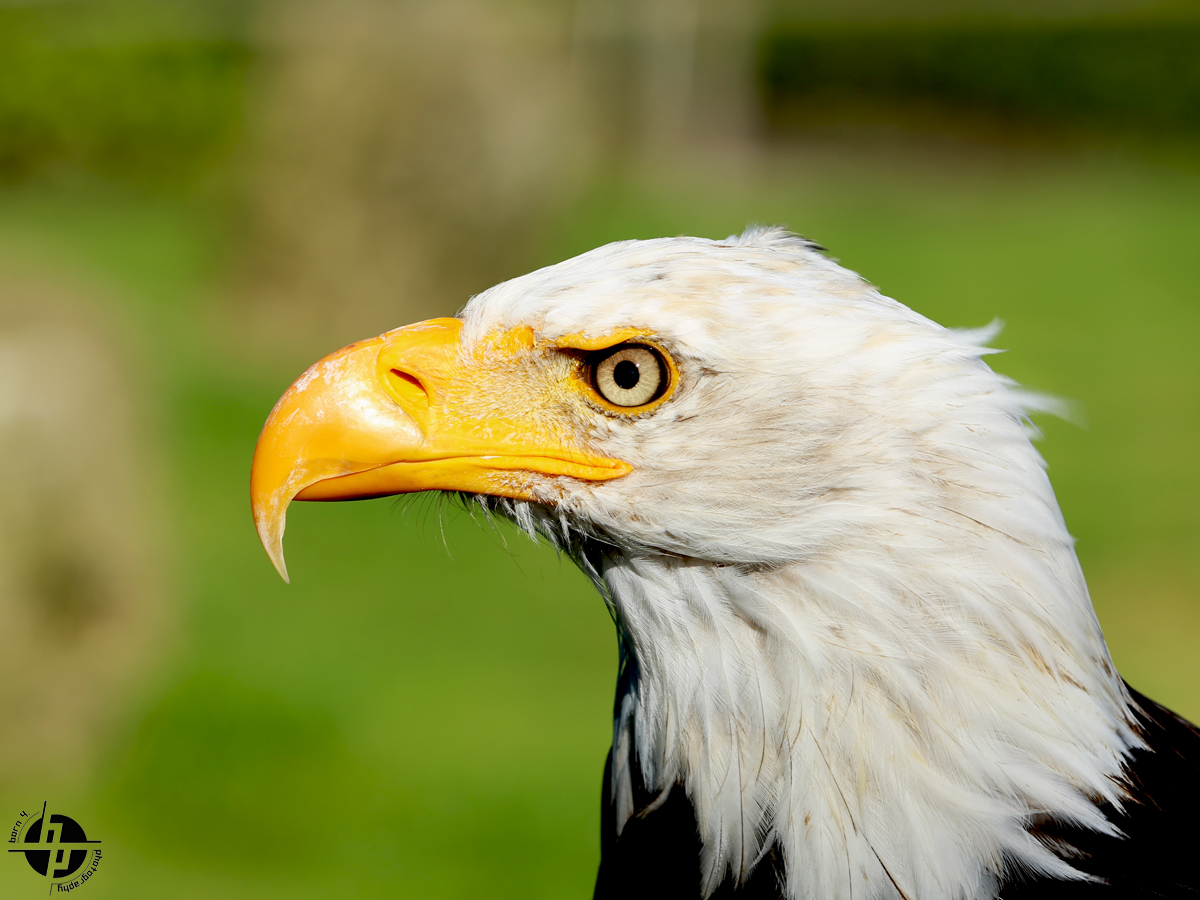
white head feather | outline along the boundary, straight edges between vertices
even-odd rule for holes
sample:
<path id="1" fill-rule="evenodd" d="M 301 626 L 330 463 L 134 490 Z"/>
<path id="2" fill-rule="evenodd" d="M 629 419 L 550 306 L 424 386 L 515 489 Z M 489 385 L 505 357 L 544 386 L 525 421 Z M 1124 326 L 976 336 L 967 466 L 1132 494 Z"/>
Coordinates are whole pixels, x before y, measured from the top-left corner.
<path id="1" fill-rule="evenodd" d="M 683 238 L 617 243 L 500 285 L 473 299 L 465 310 L 464 345 L 521 324 L 550 339 L 577 333 L 598 337 L 629 325 L 650 330 L 681 369 L 677 392 L 649 416 L 617 419 L 597 413 L 586 440 L 593 451 L 631 463 L 633 474 L 601 484 L 546 482 L 545 505 L 492 500 L 525 527 L 565 544 L 591 539 L 581 561 L 611 605 L 631 671 L 614 732 L 614 789 L 620 823 L 630 815 L 633 759 L 652 791 L 682 781 L 700 820 L 706 893 L 727 875 L 743 878 L 772 843 L 784 854 L 788 898 L 964 900 L 994 897 L 1004 874 L 1019 870 L 1083 877 L 1026 830 L 1047 816 L 1112 833 L 1096 803 L 1120 803 L 1122 761 L 1137 744 L 1123 684 L 1112 666 L 1074 550 L 1025 418 L 1031 399 L 981 361 L 990 333 L 948 330 L 890 299 L 798 238 L 770 228 L 720 242 Z"/>

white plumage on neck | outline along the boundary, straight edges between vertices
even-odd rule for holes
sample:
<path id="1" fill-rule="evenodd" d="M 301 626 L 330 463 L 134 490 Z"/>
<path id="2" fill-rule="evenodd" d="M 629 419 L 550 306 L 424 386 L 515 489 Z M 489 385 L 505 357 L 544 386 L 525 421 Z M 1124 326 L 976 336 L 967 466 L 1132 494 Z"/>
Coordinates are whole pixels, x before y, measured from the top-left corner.
<path id="1" fill-rule="evenodd" d="M 592 448 L 634 466 L 631 475 L 599 486 L 546 481 L 544 505 L 492 500 L 527 528 L 569 545 L 579 533 L 594 539 L 584 564 L 609 601 L 634 672 L 614 732 L 614 786 L 619 823 L 632 812 L 631 776 L 635 764 L 651 791 L 682 783 L 698 815 L 706 893 L 729 873 L 742 878 L 773 843 L 783 854 L 789 898 L 971 900 L 993 897 L 1004 874 L 1023 870 L 1078 878 L 1068 863 L 1027 831 L 1047 817 L 1111 832 L 1096 804 L 1121 801 L 1122 762 L 1139 741 L 1130 726 L 1129 699 L 1108 655 L 1077 560 L 1024 414 L 1032 401 L 982 363 L 987 334 L 949 331 L 891 300 L 798 240 L 767 230 L 722 243 L 686 239 L 616 244 L 499 286 L 473 300 L 464 313 L 468 343 L 498 329 L 528 323 L 548 337 L 635 325 L 651 330 L 680 366 L 680 389 L 654 416 L 616 421 L 597 415 L 587 435 Z"/>
<path id="2" fill-rule="evenodd" d="M 1015 867 L 1071 878 L 1071 869 L 1025 830 L 1042 815 L 1109 830 L 1089 796 L 1115 801 L 1122 756 L 1132 744 L 1119 681 L 1112 677 L 1095 625 L 1079 618 L 1084 634 L 1063 634 L 1020 607 L 1033 600 L 1019 583 L 1040 573 L 1016 573 L 1011 585 L 979 584 L 967 554 L 949 552 L 906 579 L 895 578 L 887 547 L 873 558 L 846 565 L 799 565 L 752 573 L 667 557 L 611 555 L 600 569 L 637 669 L 615 730 L 614 778 L 619 820 L 629 816 L 633 757 L 652 791 L 682 781 L 698 814 L 706 889 L 715 888 L 728 870 L 747 874 L 764 849 L 777 842 L 787 862 L 788 894 L 798 898 L 980 898 L 993 896 L 1001 874 Z"/>

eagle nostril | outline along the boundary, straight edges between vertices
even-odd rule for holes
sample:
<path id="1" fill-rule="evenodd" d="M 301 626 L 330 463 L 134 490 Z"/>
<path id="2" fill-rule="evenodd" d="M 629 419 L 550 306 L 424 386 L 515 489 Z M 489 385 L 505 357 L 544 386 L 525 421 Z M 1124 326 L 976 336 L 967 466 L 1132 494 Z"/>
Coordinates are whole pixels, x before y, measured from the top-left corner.
<path id="1" fill-rule="evenodd" d="M 399 369 L 392 368 L 389 373 L 388 385 L 395 399 L 410 413 L 427 411 L 429 404 L 429 397 L 428 392 L 420 380 L 414 375 Z"/>

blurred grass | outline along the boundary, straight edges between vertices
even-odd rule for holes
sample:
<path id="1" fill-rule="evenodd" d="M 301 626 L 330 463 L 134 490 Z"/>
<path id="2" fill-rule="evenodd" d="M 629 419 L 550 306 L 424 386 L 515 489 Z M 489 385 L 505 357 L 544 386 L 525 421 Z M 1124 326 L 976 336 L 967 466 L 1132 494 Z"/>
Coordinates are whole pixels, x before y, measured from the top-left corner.
<path id="1" fill-rule="evenodd" d="M 111 194 L 8 193 L 0 198 L 0 259 L 33 255 L 109 284 L 158 398 L 158 424 L 170 448 L 171 497 L 179 538 L 176 580 L 184 608 L 178 642 L 89 782 L 68 785 L 53 775 L 31 775 L 6 787 L 0 807 L 14 809 L 49 796 L 105 841 L 104 863 L 88 890 L 94 897 L 587 897 L 598 856 L 599 783 L 607 745 L 615 658 L 611 625 L 598 598 L 570 565 L 501 526 L 495 530 L 424 500 L 295 505 L 286 544 L 293 584 L 281 584 L 258 546 L 249 517 L 245 483 L 256 433 L 275 399 L 298 372 L 254 367 L 225 349 L 211 300 L 222 288 L 227 223 L 199 205 Z M 1079 401 L 1088 427 L 1045 419 L 1043 448 L 1118 662 L 1130 683 L 1187 715 L 1200 719 L 1200 474 L 1195 465 L 1200 447 L 1200 275 L 1194 250 L 1200 238 L 1200 180 L 1190 171 L 1101 157 L 938 159 L 808 148 L 752 175 L 728 169 L 675 170 L 613 180 L 598 188 L 548 231 L 546 262 L 619 238 L 685 233 L 722 237 L 752 222 L 784 222 L 820 241 L 889 294 L 946 324 L 974 327 L 999 316 L 1009 322 L 993 364 L 1030 386 Z M 18 865 L 0 866 L 0 893 L 21 898 L 41 889 Z"/>

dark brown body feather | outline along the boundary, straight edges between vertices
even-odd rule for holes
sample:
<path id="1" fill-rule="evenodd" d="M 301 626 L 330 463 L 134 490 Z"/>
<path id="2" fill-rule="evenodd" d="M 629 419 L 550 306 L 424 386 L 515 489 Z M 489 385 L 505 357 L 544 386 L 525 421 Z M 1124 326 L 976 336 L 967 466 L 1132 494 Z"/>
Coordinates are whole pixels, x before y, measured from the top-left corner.
<path id="1" fill-rule="evenodd" d="M 1138 709 L 1138 721 L 1149 748 L 1133 753 L 1128 770 L 1130 799 L 1121 813 L 1106 805 L 1103 812 L 1125 835 L 1113 837 L 1053 822 L 1032 829 L 1055 846 L 1072 846 L 1072 865 L 1095 880 L 1073 882 L 1013 873 L 1000 891 L 1002 900 L 1151 900 L 1155 898 L 1200 898 L 1200 730 L 1166 709 L 1131 690 Z M 682 785 L 676 785 L 662 802 L 635 779 L 634 815 L 617 836 L 611 789 L 611 753 L 604 777 L 601 860 L 594 900 L 698 900 L 700 896 L 700 845 L 695 813 Z M 782 900 L 783 862 L 773 847 L 739 888 L 728 878 L 712 896 L 716 900 Z"/>

